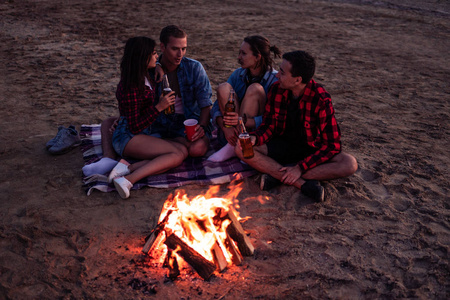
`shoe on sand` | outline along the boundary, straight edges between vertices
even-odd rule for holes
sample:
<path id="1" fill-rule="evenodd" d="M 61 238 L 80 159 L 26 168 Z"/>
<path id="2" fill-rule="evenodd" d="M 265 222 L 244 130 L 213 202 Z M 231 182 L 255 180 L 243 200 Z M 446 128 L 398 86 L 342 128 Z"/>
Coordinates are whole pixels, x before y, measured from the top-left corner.
<path id="1" fill-rule="evenodd" d="M 54 144 L 47 150 L 52 154 L 62 154 L 66 153 L 81 144 L 81 140 L 77 131 L 73 125 L 72 125 L 67 128 L 61 129 L 58 134 L 60 133 L 60 136 L 54 142 Z"/>
<path id="2" fill-rule="evenodd" d="M 124 160 L 122 159 L 121 161 L 116 164 L 116 165 L 111 171 L 108 177 L 108 182 L 110 183 L 112 182 L 114 178 L 121 177 L 130 174 L 130 172 L 128 168 L 129 164 Z"/>
<path id="3" fill-rule="evenodd" d="M 273 177 L 268 174 L 263 174 L 261 175 L 260 188 L 261 190 L 266 191 L 270 190 L 282 184 L 280 181 Z"/>
<path id="4" fill-rule="evenodd" d="M 126 199 L 130 196 L 130 189 L 132 188 L 133 184 L 124 177 L 113 178 L 114 185 L 119 194 L 121 198 Z"/>
<path id="5" fill-rule="evenodd" d="M 63 126 L 59 126 L 58 129 L 58 131 L 55 137 L 50 140 L 46 143 L 46 148 L 48 149 L 52 147 L 61 136 L 63 130 L 65 130 L 67 129 Z"/>
<path id="6" fill-rule="evenodd" d="M 311 198 L 317 202 L 323 202 L 324 200 L 324 189 L 317 180 L 307 180 L 301 187 L 301 192 L 305 195 Z"/>

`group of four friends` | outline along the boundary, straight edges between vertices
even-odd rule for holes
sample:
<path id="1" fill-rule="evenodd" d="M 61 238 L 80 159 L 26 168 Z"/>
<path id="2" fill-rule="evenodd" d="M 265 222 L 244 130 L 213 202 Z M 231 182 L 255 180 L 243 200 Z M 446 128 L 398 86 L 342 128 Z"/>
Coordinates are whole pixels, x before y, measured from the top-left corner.
<path id="1" fill-rule="evenodd" d="M 241 66 L 233 72 L 226 82 L 219 85 L 216 91 L 217 100 L 212 104 L 212 90 L 209 79 L 201 63 L 185 56 L 187 47 L 187 34 L 177 26 L 171 25 L 162 29 L 160 36 L 161 56 L 157 54 L 155 41 L 147 37 L 134 37 L 127 40 L 120 66 L 120 79 L 116 93 L 120 116 L 104 120 L 101 127 L 103 155 L 101 160 L 83 167 L 84 176 L 109 172 L 109 178 L 122 198 L 128 198 L 133 184 L 145 177 L 165 172 L 180 165 L 188 156 L 199 157 L 206 154 L 211 136 L 211 118 L 217 129 L 219 142 L 222 148 L 207 159 L 217 162 L 236 156 L 261 173 L 261 189 L 267 190 L 279 184 L 292 185 L 300 189 L 302 193 L 317 201 L 324 201 L 324 190 L 319 181 L 351 176 L 357 169 L 357 162 L 353 156 L 341 150 L 341 134 L 336 119 L 330 96 L 323 87 L 314 80 L 315 59 L 305 51 L 284 52 L 278 73 L 273 67 L 272 52 L 276 58 L 282 52 L 263 37 L 258 35 L 246 37 L 240 47 L 238 61 Z M 238 118 L 243 118 L 243 122 L 249 132 L 254 149 L 254 157 L 244 158 L 238 140 L 240 129 Z M 191 140 L 186 140 L 183 121 L 187 119 L 197 119 L 198 124 Z M 232 90 L 236 97 L 234 113 L 225 112 L 225 105 Z M 161 82 L 162 74 L 167 74 L 172 92 L 166 94 L 162 92 Z M 175 106 L 175 113 L 167 114 L 163 111 L 171 105 Z M 130 164 L 125 158 L 131 158 L 137 162 Z"/>

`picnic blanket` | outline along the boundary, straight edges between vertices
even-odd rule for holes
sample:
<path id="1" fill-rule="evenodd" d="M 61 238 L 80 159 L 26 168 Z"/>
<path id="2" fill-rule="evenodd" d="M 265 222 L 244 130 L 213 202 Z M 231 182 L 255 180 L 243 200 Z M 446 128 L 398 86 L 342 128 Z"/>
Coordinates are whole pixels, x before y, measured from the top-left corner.
<path id="1" fill-rule="evenodd" d="M 135 183 L 132 189 L 139 189 L 145 186 L 157 188 L 171 188 L 178 187 L 190 184 L 207 185 L 213 185 L 222 184 L 254 175 L 256 171 L 248 165 L 242 162 L 236 157 L 223 162 L 212 162 L 205 159 L 220 148 L 216 138 L 213 134 L 210 148 L 208 152 L 204 157 L 198 158 L 193 158 L 189 157 L 179 166 L 165 173 L 156 175 L 149 176 Z M 80 136 L 82 143 L 80 146 L 85 164 L 90 164 L 102 158 L 102 154 L 100 124 L 94 124 L 92 125 L 82 125 L 80 131 Z M 86 188 L 87 195 L 91 194 L 93 190 L 98 190 L 104 192 L 108 192 L 115 191 L 114 184 L 108 184 L 107 178 L 108 174 L 93 174 L 95 175 L 83 178 L 84 187 Z"/>

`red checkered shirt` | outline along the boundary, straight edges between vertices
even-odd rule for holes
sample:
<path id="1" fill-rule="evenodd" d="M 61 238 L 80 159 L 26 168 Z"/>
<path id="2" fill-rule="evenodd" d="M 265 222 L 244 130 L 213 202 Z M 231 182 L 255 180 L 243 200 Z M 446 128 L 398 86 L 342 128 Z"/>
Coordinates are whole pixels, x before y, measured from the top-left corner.
<path id="1" fill-rule="evenodd" d="M 298 125 L 303 127 L 306 144 L 316 150 L 313 154 L 298 162 L 301 171 L 303 172 L 325 162 L 341 151 L 340 130 L 334 115 L 334 109 L 332 105 L 331 98 L 324 88 L 312 79 L 306 86 L 304 93 L 299 101 L 299 108 L 301 111 L 301 117 L 298 121 Z M 266 105 L 262 123 L 252 134 L 256 136 L 256 145 L 261 145 L 268 142 L 273 136 L 282 136 L 286 128 L 286 121 L 289 104 L 293 97 L 291 92 L 280 87 L 279 82 L 275 82 L 272 86 L 268 94 L 268 100 Z"/>
<path id="2" fill-rule="evenodd" d="M 129 129 L 134 135 L 139 133 L 152 124 L 159 114 L 158 110 L 155 107 L 155 92 L 154 87 L 155 85 L 152 79 L 151 84 L 154 89 L 150 89 L 146 84 L 143 96 L 140 94 L 137 87 L 133 87 L 126 92 L 123 88 L 122 81 L 119 82 L 116 92 L 116 97 L 118 101 L 120 114 L 121 116 L 126 117 Z"/>

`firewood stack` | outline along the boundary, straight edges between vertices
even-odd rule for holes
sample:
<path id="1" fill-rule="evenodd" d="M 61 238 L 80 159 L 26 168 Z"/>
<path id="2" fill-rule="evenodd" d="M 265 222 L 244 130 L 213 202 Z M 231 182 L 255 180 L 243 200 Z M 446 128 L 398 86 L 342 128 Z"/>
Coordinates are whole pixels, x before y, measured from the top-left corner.
<path id="1" fill-rule="evenodd" d="M 230 262 L 226 260 L 226 256 L 230 257 L 233 265 L 241 265 L 243 260 L 243 256 L 252 256 L 254 253 L 254 248 L 248 237 L 245 233 L 232 208 L 227 211 L 222 208 L 218 208 L 212 222 L 216 228 L 220 228 L 225 220 L 229 220 L 229 224 L 226 228 L 226 238 L 223 242 L 218 236 L 210 250 L 214 261 L 212 261 L 206 258 L 178 236 L 174 232 L 172 229 L 167 227 L 167 221 L 174 210 L 168 210 L 165 217 L 160 221 L 147 238 L 144 246 L 142 252 L 151 256 L 153 251 L 163 243 L 167 248 L 167 254 L 165 260 L 164 266 L 169 268 L 168 277 L 174 280 L 180 273 L 178 259 L 182 258 L 186 262 L 205 280 L 209 280 L 215 271 L 220 272 L 225 270 Z"/>

